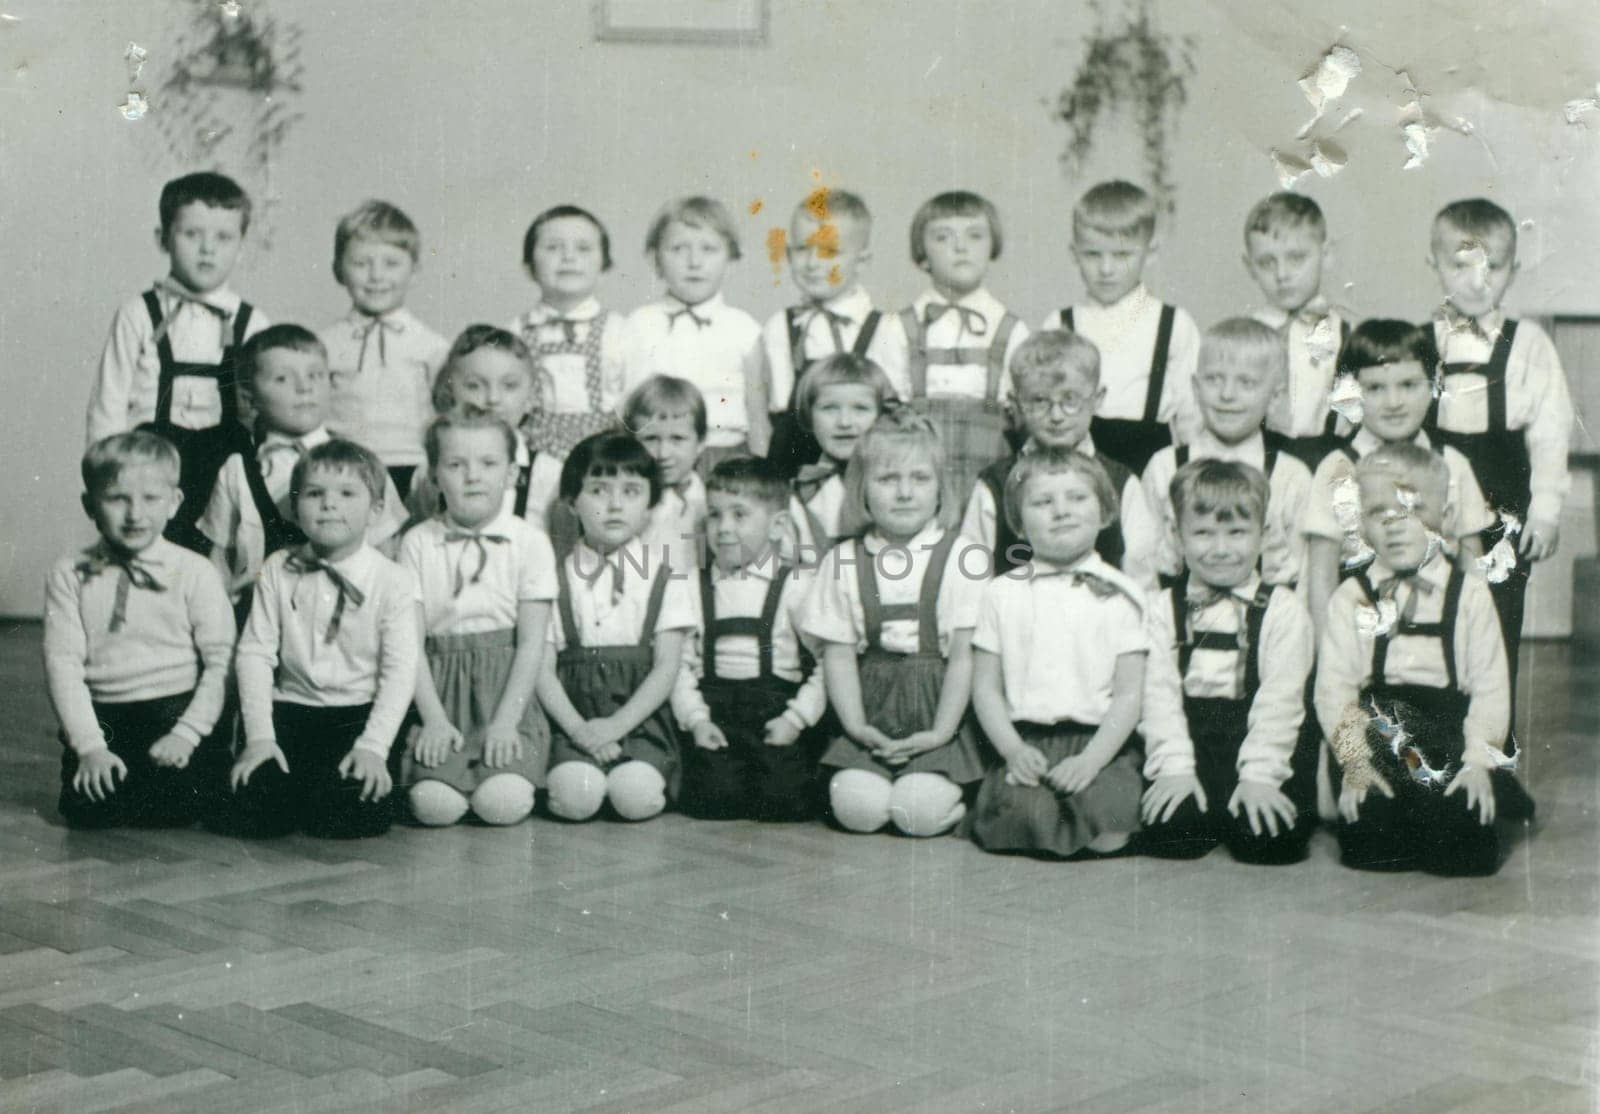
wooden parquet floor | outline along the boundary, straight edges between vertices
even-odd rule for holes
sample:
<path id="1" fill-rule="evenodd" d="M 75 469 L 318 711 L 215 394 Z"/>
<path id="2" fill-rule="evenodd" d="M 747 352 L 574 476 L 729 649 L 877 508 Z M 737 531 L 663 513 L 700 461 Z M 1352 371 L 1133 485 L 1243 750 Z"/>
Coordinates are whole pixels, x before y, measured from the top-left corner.
<path id="1" fill-rule="evenodd" d="M 410 831 L 353 845 L 291 839 L 250 845 L 197 832 L 70 834 L 53 815 L 57 755 L 37 661 L 37 626 L 7 624 L 0 642 L 0 1112 L 141 1112 L 733 1112 L 1113 1114 L 1212 1111 L 1505 1114 L 1595 1111 L 1600 1064 L 1600 862 L 1596 807 L 1597 664 L 1573 664 L 1564 648 L 1525 649 L 1528 770 L 1542 819 L 1497 878 L 1473 881 L 1355 874 L 1339 868 L 1325 833 L 1304 866 L 1277 870 L 1239 866 L 1219 852 L 1193 865 L 1131 859 L 1069 866 L 991 857 L 960 841 L 847 837 L 821 827 L 694 823 L 674 815 L 643 825 L 530 823 L 511 830 Z"/>

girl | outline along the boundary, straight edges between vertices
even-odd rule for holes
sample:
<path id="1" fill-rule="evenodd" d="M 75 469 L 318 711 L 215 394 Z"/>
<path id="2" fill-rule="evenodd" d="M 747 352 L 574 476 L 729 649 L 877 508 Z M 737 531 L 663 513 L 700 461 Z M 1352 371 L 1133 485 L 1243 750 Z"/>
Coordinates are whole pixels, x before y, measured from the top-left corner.
<path id="1" fill-rule="evenodd" d="M 1106 470 L 1093 458 L 1074 449 L 1041 447 L 1022 455 L 1006 481 L 1003 512 L 1031 547 L 1030 563 L 985 584 L 974 636 L 973 703 L 980 725 L 1006 764 L 989 772 L 978 794 L 971 829 L 972 840 L 987 850 L 1066 856 L 1085 850 L 1108 854 L 1121 850 L 1138 827 L 1142 786 L 1136 738 L 1148 646 L 1140 588 L 1094 551 L 1099 532 L 1117 519 L 1116 495 Z"/>
<path id="2" fill-rule="evenodd" d="M 558 653 L 546 656 L 536 691 L 554 726 L 548 786 L 550 811 L 556 816 L 577 822 L 591 818 L 607 800 L 622 819 L 641 820 L 657 815 L 678 792 L 681 754 L 667 701 L 678 672 L 684 636 L 697 623 L 685 579 L 674 577 L 640 540 L 662 491 L 657 463 L 634 437 L 619 432 L 596 434 L 579 442 L 568 456 L 561 475 L 561 497 L 575 512 L 582 536 L 557 567 L 559 621 L 549 635 Z"/>
<path id="3" fill-rule="evenodd" d="M 529 424 L 532 442 L 556 458 L 563 458 L 581 438 L 612 427 L 623 391 L 622 356 L 622 317 L 602 307 L 595 295 L 600 278 L 612 265 L 609 234 L 596 216 L 574 205 L 558 205 L 539 214 L 528 228 L 523 244 L 523 264 L 540 290 L 540 302 L 512 322 L 510 331 L 519 336 L 554 386 L 551 406 L 535 414 Z"/>
<path id="4" fill-rule="evenodd" d="M 401 547 L 401 563 L 414 572 L 421 587 L 426 651 L 419 667 L 414 701 L 421 723 L 413 729 L 401 768 L 413 815 L 424 825 L 452 825 L 470 809 L 483 822 L 503 826 L 521 821 L 533 808 L 535 787 L 544 783 L 549 731 L 534 694 L 545 646 L 549 605 L 556 595 L 553 555 L 547 537 L 503 504 L 517 440 L 514 430 L 498 418 L 442 416 L 427 427 L 425 447 L 430 478 L 443 497 L 444 511 L 407 533 Z"/>
<path id="5" fill-rule="evenodd" d="M 850 353 L 841 353 L 814 362 L 802 375 L 795 391 L 795 405 L 800 429 L 817 441 L 821 451 L 817 462 L 802 467 L 793 482 L 789 510 L 792 537 L 788 541 L 797 563 L 811 568 L 842 535 L 841 518 L 844 502 L 843 473 L 861 438 L 895 397 L 892 386 L 885 372 L 872 360 Z"/>
<path id="6" fill-rule="evenodd" d="M 835 768 L 828 789 L 833 815 L 847 831 L 874 832 L 890 821 L 908 835 L 933 836 L 949 830 L 964 816 L 963 787 L 983 777 L 977 739 L 966 712 L 971 680 L 970 646 L 979 581 L 962 570 L 955 526 L 958 510 L 937 433 L 927 418 L 904 410 L 886 413 L 862 438 L 846 469 L 846 517 L 866 524 L 864 532 L 832 549 L 802 614 L 802 631 L 821 646 L 825 685 L 844 733 L 828 746 L 821 764 Z M 863 693 L 871 696 L 871 712 L 864 707 Z"/>

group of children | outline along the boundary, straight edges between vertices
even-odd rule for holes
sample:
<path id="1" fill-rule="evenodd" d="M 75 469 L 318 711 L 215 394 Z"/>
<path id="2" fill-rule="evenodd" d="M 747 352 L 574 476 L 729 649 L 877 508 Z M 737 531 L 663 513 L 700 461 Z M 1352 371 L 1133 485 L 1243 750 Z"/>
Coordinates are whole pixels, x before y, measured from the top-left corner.
<path id="1" fill-rule="evenodd" d="M 269 323 L 226 286 L 250 218 L 249 199 L 225 176 L 197 173 L 167 184 L 159 209 L 171 273 L 118 311 L 91 398 L 83 500 L 101 540 L 53 567 L 47 588 L 44 655 L 64 740 L 61 812 L 74 826 L 205 823 L 242 834 L 374 835 L 400 811 L 421 825 L 520 822 L 542 794 L 553 817 L 646 819 L 673 805 L 696 817 L 831 818 L 848 832 L 963 833 L 987 850 L 1067 858 L 1126 853 L 1193 858 L 1220 843 L 1245 862 L 1297 862 L 1319 817 L 1336 822 L 1343 861 L 1361 868 L 1490 874 L 1503 854 L 1493 821 L 1533 815 L 1514 773 L 1510 693 L 1528 564 L 1556 546 L 1572 409 L 1555 349 L 1541 330 L 1498 309 L 1515 269 L 1515 223 L 1490 201 L 1455 202 L 1434 220 L 1430 250 L 1446 299 L 1435 322 L 1353 321 L 1320 294 L 1327 231 L 1315 202 L 1288 192 L 1267 197 L 1247 217 L 1245 263 L 1272 307 L 1205 330 L 1142 285 L 1157 220 L 1150 195 L 1125 181 L 1093 186 L 1073 210 L 1071 245 L 1089 296 L 1030 332 L 983 284 L 1002 243 L 998 214 L 977 194 L 941 193 L 916 213 L 910 250 L 931 288 L 899 314 L 876 311 L 858 278 L 870 255 L 870 213 L 853 193 L 818 190 L 795 210 L 787 253 L 803 301 L 760 326 L 720 294 L 739 242 L 726 209 L 700 196 L 666 205 L 645 244 L 668 295 L 623 319 L 596 300 L 612 247 L 602 222 L 575 205 L 547 209 L 529 227 L 522 254 L 541 300 L 506 329 L 474 324 L 448 345 L 404 307 L 421 248 L 415 225 L 393 205 L 370 201 L 339 223 L 332 267 L 353 308 L 321 332 Z"/>

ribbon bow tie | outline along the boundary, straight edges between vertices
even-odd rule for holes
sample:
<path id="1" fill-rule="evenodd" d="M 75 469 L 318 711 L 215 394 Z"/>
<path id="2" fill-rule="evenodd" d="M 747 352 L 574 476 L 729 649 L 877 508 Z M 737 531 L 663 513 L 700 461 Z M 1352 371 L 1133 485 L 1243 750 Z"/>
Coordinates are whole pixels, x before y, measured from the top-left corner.
<path id="1" fill-rule="evenodd" d="M 403 323 L 382 316 L 368 318 L 354 325 L 354 332 L 361 342 L 357 365 L 357 373 L 364 369 L 368 349 L 375 334 L 377 338 L 376 347 L 379 366 L 387 366 L 385 335 L 391 332 L 399 334 L 404 328 Z"/>
<path id="2" fill-rule="evenodd" d="M 257 462 L 261 467 L 265 478 L 270 476 L 277 470 L 272 466 L 275 459 L 285 454 L 292 454 L 294 459 L 290 464 L 290 468 L 307 454 L 306 447 L 297 440 L 268 439 L 263 441 L 257 448 L 256 453 Z"/>
<path id="3" fill-rule="evenodd" d="M 853 319 L 849 316 L 832 310 L 822 303 L 814 302 L 809 304 L 802 310 L 799 320 L 799 325 L 802 337 L 809 328 L 812 322 L 819 318 L 825 319 L 836 352 L 843 352 L 846 348 L 843 337 L 843 328 L 851 324 Z"/>
<path id="4" fill-rule="evenodd" d="M 125 625 L 130 588 L 135 586 L 145 591 L 162 592 L 166 589 L 156 578 L 149 565 L 135 556 L 120 554 L 103 546 L 97 547 L 77 562 L 74 567 L 82 583 L 86 582 L 110 568 L 118 568 L 119 574 L 109 630 L 116 633 Z"/>
<path id="5" fill-rule="evenodd" d="M 838 465 L 829 458 L 800 467 L 795 479 L 796 490 L 802 493 L 802 501 L 813 495 L 818 488 L 831 477 L 838 474 Z"/>
<path id="6" fill-rule="evenodd" d="M 509 543 L 510 539 L 505 535 L 454 529 L 446 531 L 444 539 L 447 544 L 457 542 L 476 546 L 478 557 L 477 567 L 469 579 L 464 580 L 465 555 L 455 574 L 453 595 L 459 597 L 466 583 L 476 584 L 480 582 L 488 561 L 488 547 L 486 543 Z"/>
<path id="7" fill-rule="evenodd" d="M 565 316 L 551 316 L 544 321 L 545 326 L 558 326 L 562 329 L 566 343 L 571 344 L 577 344 L 577 327 L 581 324 L 588 324 L 588 320 Z"/>
<path id="8" fill-rule="evenodd" d="M 676 326 L 679 319 L 686 317 L 694 323 L 698 329 L 703 329 L 711 325 L 710 319 L 697 314 L 693 306 L 685 304 L 681 308 L 668 313 L 668 319 L 669 331 Z"/>
<path id="9" fill-rule="evenodd" d="M 952 303 L 930 302 L 924 310 L 924 326 L 931 327 L 948 312 L 955 312 L 958 316 L 961 330 L 978 337 L 986 335 L 988 331 L 988 320 L 978 311 L 967 306 Z"/>
<path id="10" fill-rule="evenodd" d="M 582 559 L 575 557 L 574 564 L 580 575 L 591 588 L 597 585 L 600 578 L 609 570 L 611 574 L 610 600 L 614 607 L 623 597 L 623 586 L 621 562 L 620 557 L 598 558 L 598 563 L 592 571 L 584 571 Z"/>
<path id="11" fill-rule="evenodd" d="M 330 644 L 336 639 L 346 607 L 359 608 L 365 601 L 365 595 L 359 588 L 331 564 L 308 550 L 293 553 L 286 561 L 286 567 L 300 575 L 314 575 L 320 572 L 328 576 L 338 590 L 338 598 L 323 641 Z"/>
<path id="12" fill-rule="evenodd" d="M 1069 578 L 1072 587 L 1086 587 L 1096 598 L 1107 599 L 1119 593 L 1120 589 L 1111 580 L 1096 573 L 1082 570 L 1035 565 L 1033 574 L 1035 578 L 1059 577 Z"/>
<path id="13" fill-rule="evenodd" d="M 1399 607 L 1399 619 L 1404 622 L 1410 622 L 1414 617 L 1419 599 L 1423 596 L 1434 594 L 1437 590 L 1437 586 L 1420 575 L 1420 570 L 1411 570 L 1404 572 L 1398 572 L 1378 583 L 1378 599 L 1397 602 L 1399 588 L 1408 586 L 1411 590 L 1404 604 Z"/>
<path id="14" fill-rule="evenodd" d="M 1464 334 L 1478 339 L 1486 343 L 1492 342 L 1493 338 L 1478 318 L 1461 314 L 1448 304 L 1442 309 L 1441 316 L 1447 328 L 1447 334 Z"/>
<path id="15" fill-rule="evenodd" d="M 227 347 L 227 325 L 233 315 L 232 311 L 212 303 L 177 283 L 167 280 L 157 284 L 158 290 L 175 303 L 172 312 L 168 313 L 154 333 L 153 338 L 157 343 L 170 331 L 177 311 L 185 306 L 191 306 L 213 317 L 218 322 L 222 346 Z"/>
<path id="16" fill-rule="evenodd" d="M 1250 598 L 1245 597 L 1231 590 L 1218 589 L 1210 586 L 1192 584 L 1186 591 L 1185 603 L 1191 613 L 1201 612 L 1222 601 L 1230 601 L 1247 606 L 1252 602 Z"/>

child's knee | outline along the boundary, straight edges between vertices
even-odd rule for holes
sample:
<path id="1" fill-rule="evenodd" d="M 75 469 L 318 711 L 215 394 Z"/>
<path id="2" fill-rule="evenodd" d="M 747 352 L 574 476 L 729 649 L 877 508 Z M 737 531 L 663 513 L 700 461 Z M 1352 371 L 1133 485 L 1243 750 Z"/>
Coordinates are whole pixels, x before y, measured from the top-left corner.
<path id="1" fill-rule="evenodd" d="M 1130 840 L 1130 834 L 1125 832 L 1104 832 L 1094 837 L 1086 846 L 1089 851 L 1099 854 L 1113 854 L 1121 851 L 1126 848 Z"/>
<path id="2" fill-rule="evenodd" d="M 841 826 L 850 831 L 864 833 L 876 832 L 890 820 L 891 781 L 881 775 L 867 770 L 842 769 L 834 774 L 829 784 L 830 806 L 835 818 Z"/>
<path id="3" fill-rule="evenodd" d="M 605 800 L 607 782 L 605 773 L 597 767 L 586 762 L 569 761 L 558 764 L 549 772 L 547 786 L 550 812 L 559 818 L 574 821 L 588 820 L 598 812 Z"/>
<path id="4" fill-rule="evenodd" d="M 486 824 L 500 826 L 518 823 L 531 813 L 534 802 L 534 786 L 524 777 L 511 773 L 495 774 L 484 781 L 472 794 L 470 806 L 474 814 Z"/>
<path id="5" fill-rule="evenodd" d="M 468 809 L 468 801 L 458 790 L 438 780 L 426 779 L 415 784 L 408 790 L 408 801 L 413 818 L 420 824 L 427 826 L 446 826 L 456 824 Z"/>
<path id="6" fill-rule="evenodd" d="M 892 785 L 888 803 L 890 817 L 897 828 L 907 835 L 923 837 L 941 834 L 953 828 L 965 814 L 961 788 L 944 776 L 932 773 L 909 773 L 896 780 Z"/>
<path id="7" fill-rule="evenodd" d="M 666 805 L 666 783 L 660 772 L 647 763 L 635 759 L 621 763 L 605 776 L 606 796 L 619 816 L 632 821 L 648 819 L 661 813 Z"/>

